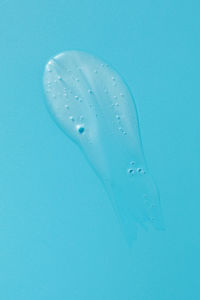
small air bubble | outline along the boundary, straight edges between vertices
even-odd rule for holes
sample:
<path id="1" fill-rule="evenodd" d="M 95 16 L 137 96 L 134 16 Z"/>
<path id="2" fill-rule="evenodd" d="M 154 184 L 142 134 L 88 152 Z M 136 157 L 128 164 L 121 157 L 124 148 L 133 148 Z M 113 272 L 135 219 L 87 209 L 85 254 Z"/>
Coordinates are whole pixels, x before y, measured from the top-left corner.
<path id="1" fill-rule="evenodd" d="M 74 97 L 77 101 L 79 98 L 78 96 L 74 96 Z"/>
<path id="2" fill-rule="evenodd" d="M 120 120 L 120 116 L 118 115 L 116 115 L 116 119 L 119 120 Z"/>
<path id="3" fill-rule="evenodd" d="M 65 105 L 65 108 L 68 109 L 69 109 L 69 105 Z"/>
<path id="4" fill-rule="evenodd" d="M 88 91 L 89 94 L 93 94 L 93 92 L 90 88 Z"/>
<path id="5" fill-rule="evenodd" d="M 71 116 L 68 118 L 72 121 L 76 121 L 75 120 L 73 116 Z"/>
<path id="6" fill-rule="evenodd" d="M 135 174 L 134 173 L 134 170 L 132 169 L 128 169 L 128 173 L 131 175 Z"/>
<path id="7" fill-rule="evenodd" d="M 59 79 L 57 80 L 61 80 L 62 79 L 61 76 L 56 77 Z"/>
<path id="8" fill-rule="evenodd" d="M 145 171 L 141 168 L 137 168 L 137 172 L 140 174 L 145 174 Z"/>
<path id="9" fill-rule="evenodd" d="M 83 133 L 85 129 L 84 129 L 83 125 L 77 125 L 76 127 L 78 132 L 81 134 Z"/>

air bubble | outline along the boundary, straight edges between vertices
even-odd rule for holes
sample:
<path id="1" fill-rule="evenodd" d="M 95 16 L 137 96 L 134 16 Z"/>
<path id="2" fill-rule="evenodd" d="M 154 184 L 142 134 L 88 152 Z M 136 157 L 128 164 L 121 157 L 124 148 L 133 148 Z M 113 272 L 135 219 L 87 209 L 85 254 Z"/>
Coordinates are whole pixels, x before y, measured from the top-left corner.
<path id="1" fill-rule="evenodd" d="M 77 125 L 76 127 L 78 132 L 81 134 L 83 134 L 83 133 L 85 130 L 83 126 L 84 125 Z"/>
<path id="2" fill-rule="evenodd" d="M 137 172 L 140 174 L 145 174 L 145 171 L 141 168 L 137 168 Z"/>
<path id="3" fill-rule="evenodd" d="M 132 169 L 128 169 L 128 173 L 131 175 L 135 174 L 134 173 L 134 170 Z"/>

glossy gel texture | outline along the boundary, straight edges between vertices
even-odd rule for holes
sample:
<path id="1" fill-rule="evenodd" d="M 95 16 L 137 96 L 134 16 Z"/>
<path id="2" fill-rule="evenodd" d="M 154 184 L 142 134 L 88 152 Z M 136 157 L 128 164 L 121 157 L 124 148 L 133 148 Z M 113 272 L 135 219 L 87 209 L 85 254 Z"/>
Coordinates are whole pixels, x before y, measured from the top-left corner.
<path id="1" fill-rule="evenodd" d="M 44 76 L 44 87 L 47 98 L 48 107 L 55 120 L 64 133 L 78 145 L 102 182 L 109 195 L 115 212 L 118 218 L 126 238 L 130 242 L 136 237 L 138 223 L 146 228 L 146 223 L 152 223 L 155 228 L 159 229 L 163 228 L 159 198 L 158 192 L 146 166 L 140 137 L 137 114 L 134 100 L 128 88 L 123 80 L 115 70 L 106 63 L 87 53 L 76 51 L 67 51 L 56 56 L 50 60 L 46 66 Z"/>

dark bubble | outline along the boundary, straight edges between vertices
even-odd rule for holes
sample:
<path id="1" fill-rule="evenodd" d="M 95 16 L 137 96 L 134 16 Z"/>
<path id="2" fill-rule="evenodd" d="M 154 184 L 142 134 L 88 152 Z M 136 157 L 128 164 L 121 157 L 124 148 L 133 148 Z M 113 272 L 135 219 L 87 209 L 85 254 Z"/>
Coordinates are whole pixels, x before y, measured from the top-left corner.
<path id="1" fill-rule="evenodd" d="M 132 169 L 128 169 L 128 173 L 132 175 L 134 174 L 134 170 Z"/>
<path id="2" fill-rule="evenodd" d="M 82 125 L 78 125 L 77 128 L 78 132 L 81 134 L 85 131 L 84 127 Z"/>

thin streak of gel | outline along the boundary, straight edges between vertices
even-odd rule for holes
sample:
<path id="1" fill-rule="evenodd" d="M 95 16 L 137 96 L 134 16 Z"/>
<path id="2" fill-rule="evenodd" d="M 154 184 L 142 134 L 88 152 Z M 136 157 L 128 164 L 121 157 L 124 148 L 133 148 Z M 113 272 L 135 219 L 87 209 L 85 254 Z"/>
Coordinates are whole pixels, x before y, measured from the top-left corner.
<path id="1" fill-rule="evenodd" d="M 108 194 L 113 206 L 115 212 L 120 222 L 122 229 L 129 243 L 136 237 L 138 223 L 145 228 L 148 223 L 152 223 L 155 228 L 159 229 L 163 229 L 163 225 L 159 197 L 156 187 L 147 168 L 143 152 L 139 130 L 137 114 L 134 100 L 126 84 L 116 71 L 106 63 L 87 53 L 76 51 L 67 51 L 56 56 L 49 61 L 46 66 L 44 76 L 44 87 L 47 98 L 48 107 L 55 120 L 64 133 L 78 145 L 102 182 Z"/>

